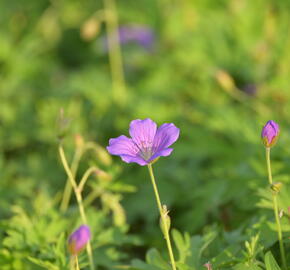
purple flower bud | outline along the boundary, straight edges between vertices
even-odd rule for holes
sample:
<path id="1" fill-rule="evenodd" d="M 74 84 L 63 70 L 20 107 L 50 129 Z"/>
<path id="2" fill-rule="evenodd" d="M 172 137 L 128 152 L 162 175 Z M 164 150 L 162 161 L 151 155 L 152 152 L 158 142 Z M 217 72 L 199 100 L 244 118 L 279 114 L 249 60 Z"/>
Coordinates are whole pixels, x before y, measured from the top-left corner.
<path id="1" fill-rule="evenodd" d="M 275 122 L 273 120 L 269 120 L 263 128 L 262 131 L 261 135 L 264 145 L 268 148 L 274 146 L 275 142 L 276 143 L 279 133 L 279 125 Z"/>
<path id="2" fill-rule="evenodd" d="M 73 255 L 77 255 L 86 245 L 90 239 L 91 237 L 90 230 L 88 226 L 86 225 L 81 225 L 80 227 L 71 234 L 68 240 L 68 246 L 69 252 Z"/>

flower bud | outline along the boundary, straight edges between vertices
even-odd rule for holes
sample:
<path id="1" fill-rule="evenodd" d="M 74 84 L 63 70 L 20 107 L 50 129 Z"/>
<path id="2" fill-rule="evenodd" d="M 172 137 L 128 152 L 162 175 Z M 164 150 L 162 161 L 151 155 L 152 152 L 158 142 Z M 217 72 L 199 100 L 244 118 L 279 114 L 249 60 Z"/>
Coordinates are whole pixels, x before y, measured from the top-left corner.
<path id="1" fill-rule="evenodd" d="M 222 70 L 218 70 L 215 75 L 218 82 L 224 90 L 228 91 L 229 92 L 235 89 L 235 84 L 233 79 L 226 71 Z"/>
<path id="2" fill-rule="evenodd" d="M 279 125 L 275 122 L 273 120 L 269 120 L 263 128 L 262 131 L 261 136 L 265 147 L 269 148 L 273 146 L 276 142 L 278 138 L 279 132 Z"/>
<path id="3" fill-rule="evenodd" d="M 112 176 L 106 172 L 102 170 L 98 169 L 95 171 L 96 176 L 101 180 L 107 181 L 111 181 L 112 180 Z"/>
<path id="4" fill-rule="evenodd" d="M 89 241 L 91 237 L 90 230 L 88 226 L 86 225 L 82 225 L 70 235 L 68 242 L 68 246 L 69 252 L 73 255 L 77 255 L 86 245 Z"/>
<path id="5" fill-rule="evenodd" d="M 95 148 L 96 154 L 99 161 L 106 166 L 110 166 L 112 163 L 112 159 L 111 157 L 104 148 L 98 145 L 96 145 Z"/>
<path id="6" fill-rule="evenodd" d="M 83 137 L 79 134 L 76 134 L 75 137 L 75 143 L 76 147 L 81 148 L 81 150 L 84 146 L 84 141 Z"/>
<path id="7" fill-rule="evenodd" d="M 94 39 L 100 31 L 100 24 L 99 20 L 95 17 L 92 17 L 86 21 L 85 22 L 82 26 L 81 29 L 81 37 L 86 41 L 90 41 Z"/>

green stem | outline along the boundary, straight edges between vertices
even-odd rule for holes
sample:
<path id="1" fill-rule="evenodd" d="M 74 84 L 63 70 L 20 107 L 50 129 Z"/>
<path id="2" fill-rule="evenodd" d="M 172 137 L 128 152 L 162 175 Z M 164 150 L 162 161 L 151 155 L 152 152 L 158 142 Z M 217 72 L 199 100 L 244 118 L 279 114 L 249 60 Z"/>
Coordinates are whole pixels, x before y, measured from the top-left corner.
<path id="1" fill-rule="evenodd" d="M 87 143 L 83 146 L 85 147 L 78 147 L 73 158 L 73 160 L 71 164 L 71 171 L 74 178 L 75 178 L 77 170 L 79 166 L 80 161 L 84 153 L 89 150 L 94 150 L 96 149 L 96 145 L 94 143 L 90 142 Z M 63 195 L 62 201 L 60 206 L 60 210 L 64 213 L 67 209 L 70 201 L 72 191 L 72 187 L 69 179 L 67 179 L 66 184 Z"/>
<path id="2" fill-rule="evenodd" d="M 89 167 L 91 168 L 87 169 L 79 183 L 78 188 L 80 191 L 81 193 L 90 175 L 97 171 L 99 169 L 95 166 L 92 166 L 94 167 Z"/>
<path id="3" fill-rule="evenodd" d="M 70 182 L 75 194 L 77 201 L 81 217 L 83 223 L 86 224 L 87 224 L 87 220 L 84 209 L 83 204 L 82 196 L 80 191 L 79 190 L 76 182 L 71 170 L 70 170 L 62 145 L 59 145 L 59 152 L 62 163 L 64 168 L 66 172 Z M 94 270 L 94 265 L 92 253 L 92 250 L 90 242 L 88 242 L 87 247 L 87 253 L 89 258 L 91 270 Z"/>
<path id="4" fill-rule="evenodd" d="M 118 21 L 117 10 L 115 0 L 104 0 L 105 13 L 106 25 L 108 42 L 109 54 L 109 59 L 112 77 L 113 91 L 113 97 L 116 102 L 121 105 L 124 101 L 126 89 L 124 75 L 122 59 L 121 52 L 120 42 L 118 30 Z"/>
<path id="5" fill-rule="evenodd" d="M 75 270 L 75 260 L 74 256 L 70 256 L 69 265 L 69 269 L 71 270 Z"/>
<path id="6" fill-rule="evenodd" d="M 281 223 L 280 222 L 278 204 L 277 197 L 278 193 L 276 193 L 272 192 L 273 206 L 276 221 L 278 236 L 279 244 L 281 257 L 282 265 L 284 270 L 286 270 L 287 269 L 285 252 L 284 247 L 282 235 Z M 270 149 L 268 146 L 266 149 L 266 158 L 267 164 L 268 176 L 269 184 L 271 185 L 273 184 L 271 167 L 270 158 Z"/>
<path id="7" fill-rule="evenodd" d="M 65 212 L 67 210 L 71 196 L 72 190 L 72 186 L 69 179 L 67 179 L 66 184 L 63 195 L 62 201 L 60 206 L 60 210 L 63 212 Z M 78 148 L 77 148 L 71 164 L 71 170 L 73 177 L 74 178 L 75 178 L 78 167 L 83 151 L 82 149 Z"/>
<path id="8" fill-rule="evenodd" d="M 152 164 L 148 164 L 148 167 L 150 176 L 154 191 L 158 207 L 163 226 L 164 226 L 164 236 L 166 240 L 168 251 L 171 263 L 172 269 L 175 270 L 176 270 L 176 267 L 173 252 L 171 243 L 170 238 L 168 224 L 166 220 L 166 218 L 163 212 L 162 206 L 158 190 L 155 179 L 153 171 Z"/>
<path id="9" fill-rule="evenodd" d="M 78 258 L 77 254 L 75 257 L 76 265 L 76 270 L 80 270 L 78 259 Z"/>

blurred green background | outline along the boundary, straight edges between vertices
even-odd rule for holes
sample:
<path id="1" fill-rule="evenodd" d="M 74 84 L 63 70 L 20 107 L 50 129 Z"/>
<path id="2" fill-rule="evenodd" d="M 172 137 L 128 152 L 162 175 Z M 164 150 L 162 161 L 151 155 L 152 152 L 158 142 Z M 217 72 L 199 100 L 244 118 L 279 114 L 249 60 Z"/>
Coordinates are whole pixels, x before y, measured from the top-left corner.
<path id="1" fill-rule="evenodd" d="M 260 140 L 261 127 L 271 118 L 281 124 L 281 134 L 279 142 L 272 152 L 274 173 L 287 183 L 289 170 L 289 117 L 290 35 L 289 31 L 290 1 L 286 0 L 160 0 L 116 1 L 116 11 L 112 1 L 74 0 L 0 1 L 0 209 L 2 250 L 0 254 L 5 269 L 34 269 L 35 265 L 22 259 L 28 254 L 50 260 L 49 255 L 39 255 L 39 244 L 46 240 L 40 227 L 40 238 L 32 246 L 24 244 L 31 235 L 23 236 L 30 226 L 39 226 L 39 219 L 44 219 L 43 226 L 65 219 L 66 223 L 53 233 L 53 245 L 61 232 L 68 234 L 77 222 L 77 211 L 74 199 L 69 209 L 76 220 L 72 223 L 70 213 L 59 217 L 58 208 L 66 177 L 58 156 L 57 119 L 61 107 L 71 122 L 64 143 L 68 158 L 71 159 L 75 148 L 74 137 L 78 133 L 87 141 L 94 141 L 103 147 L 107 146 L 109 138 L 127 134 L 130 120 L 149 117 L 158 123 L 172 122 L 182 130 L 171 156 L 158 160 L 155 169 L 162 200 L 169 207 L 173 227 L 191 234 L 202 233 L 207 226 L 217 226 L 226 231 L 235 230 L 250 223 L 262 210 L 256 205 L 259 201 L 258 189 L 267 185 L 263 146 Z M 94 155 L 89 155 L 81 164 L 80 171 L 84 172 L 86 166 L 95 163 L 114 176 L 114 181 L 122 188 L 113 190 L 124 210 L 126 217 L 122 231 L 125 235 L 139 235 L 124 248 L 125 256 L 109 257 L 108 262 L 99 263 L 105 269 L 110 268 L 111 258 L 127 262 L 133 257 L 143 258 L 147 248 L 151 246 L 162 248 L 164 244 L 158 226 L 158 214 L 146 167 L 124 163 L 117 157 L 104 164 Z M 121 60 L 113 37 L 116 15 L 121 29 L 127 33 L 121 45 Z M 96 199 L 90 206 L 92 213 L 91 220 L 102 211 L 104 218 L 110 218 L 111 214 Z M 19 223 L 24 223 L 23 210 L 32 222 L 20 230 Z M 20 236 L 10 236 L 12 230 L 21 231 Z M 108 48 L 108 36 L 114 44 Z M 50 201 L 54 206 L 45 208 Z M 35 207 L 41 209 L 35 215 Z"/>

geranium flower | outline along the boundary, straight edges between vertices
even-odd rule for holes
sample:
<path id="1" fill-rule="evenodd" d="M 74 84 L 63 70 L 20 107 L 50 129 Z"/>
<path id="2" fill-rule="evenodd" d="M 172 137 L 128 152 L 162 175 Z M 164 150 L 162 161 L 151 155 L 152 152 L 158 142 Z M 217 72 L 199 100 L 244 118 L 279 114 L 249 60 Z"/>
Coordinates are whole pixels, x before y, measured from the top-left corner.
<path id="1" fill-rule="evenodd" d="M 91 235 L 89 227 L 86 225 L 81 225 L 78 229 L 71 234 L 68 241 L 68 246 L 69 252 L 73 255 L 77 255 L 86 245 L 89 241 L 91 237 Z"/>
<path id="2" fill-rule="evenodd" d="M 145 25 L 142 25 L 134 24 L 132 25 L 124 25 L 118 28 L 119 40 L 120 44 L 123 45 L 130 43 L 135 43 L 147 50 L 151 50 L 153 47 L 155 39 L 154 33 L 153 33 L 152 29 Z M 108 38 L 104 38 L 103 41 L 103 46 L 106 52 L 109 50 L 108 45 Z"/>
<path id="3" fill-rule="evenodd" d="M 142 166 L 147 165 L 152 162 L 157 158 L 161 156 L 166 156 L 170 155 L 174 148 L 167 148 L 171 145 L 178 139 L 179 135 L 179 129 L 172 123 L 165 123 L 158 128 L 156 123 L 148 118 L 144 120 L 139 119 L 131 121 L 129 131 L 131 138 L 129 138 L 123 135 L 119 136 L 120 137 L 110 139 L 107 149 L 110 154 L 120 156 L 122 160 L 128 163 L 137 163 Z"/>

